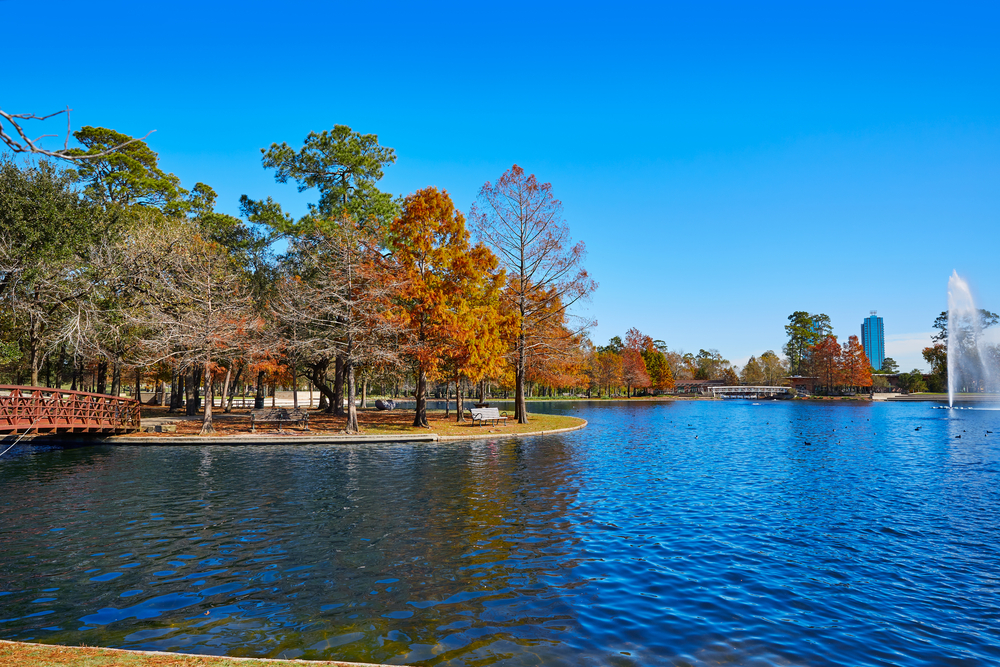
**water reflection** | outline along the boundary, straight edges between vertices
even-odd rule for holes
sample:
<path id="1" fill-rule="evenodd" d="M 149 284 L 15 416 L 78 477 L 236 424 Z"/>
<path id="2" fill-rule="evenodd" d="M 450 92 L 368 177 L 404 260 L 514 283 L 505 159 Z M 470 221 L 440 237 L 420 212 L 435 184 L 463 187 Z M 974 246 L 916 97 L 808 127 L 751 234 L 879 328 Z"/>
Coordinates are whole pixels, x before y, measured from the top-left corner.
<path id="1" fill-rule="evenodd" d="M 0 638 L 216 654 L 430 664 L 875 664 L 988 663 L 1000 657 L 991 638 L 1000 632 L 997 562 L 998 448 L 985 430 L 1000 432 L 1000 413 L 966 411 L 958 419 L 920 405 L 733 403 L 592 404 L 566 401 L 534 408 L 586 416 L 591 428 L 562 436 L 438 445 L 96 448 L 22 450 L 0 466 Z"/>
<path id="2" fill-rule="evenodd" d="M 495 643 L 530 646 L 543 639 L 556 643 L 573 623 L 556 590 L 576 585 L 570 553 L 575 539 L 568 516 L 575 496 L 570 455 L 559 438 L 540 447 L 530 442 L 486 442 L 460 447 L 408 446 L 280 449 L 204 447 L 51 452 L 52 465 L 39 467 L 37 457 L 21 457 L 3 483 L 19 486 L 19 502 L 6 504 L 0 517 L 8 537 L 6 550 L 19 564 L 19 573 L 45 579 L 63 591 L 47 602 L 63 625 L 38 627 L 32 583 L 3 575 L 5 630 L 47 641 L 237 654 L 418 661 L 449 654 L 491 654 Z"/>

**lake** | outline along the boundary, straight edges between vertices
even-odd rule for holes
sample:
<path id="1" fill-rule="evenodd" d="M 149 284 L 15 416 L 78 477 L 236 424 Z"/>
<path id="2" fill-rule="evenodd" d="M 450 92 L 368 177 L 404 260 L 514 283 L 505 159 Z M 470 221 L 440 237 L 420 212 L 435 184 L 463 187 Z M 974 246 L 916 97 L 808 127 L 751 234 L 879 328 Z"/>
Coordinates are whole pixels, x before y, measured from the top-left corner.
<path id="1" fill-rule="evenodd" d="M 531 404 L 531 410 L 574 414 L 590 421 L 586 430 L 544 437 L 437 444 L 306 446 L 19 447 L 0 459 L 0 639 L 210 654 L 448 665 L 985 665 L 1000 662 L 1000 411 L 942 410 L 929 403 L 734 401 L 640 403 L 560 402 Z"/>

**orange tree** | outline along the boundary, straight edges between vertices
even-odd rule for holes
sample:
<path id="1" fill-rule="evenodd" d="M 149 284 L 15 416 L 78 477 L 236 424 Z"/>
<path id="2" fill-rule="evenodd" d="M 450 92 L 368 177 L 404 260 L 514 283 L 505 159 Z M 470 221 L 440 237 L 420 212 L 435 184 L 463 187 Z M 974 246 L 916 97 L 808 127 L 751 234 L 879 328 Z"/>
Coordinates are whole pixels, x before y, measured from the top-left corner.
<path id="1" fill-rule="evenodd" d="M 623 365 L 621 355 L 611 350 L 603 350 L 597 354 L 597 370 L 596 374 L 599 387 L 599 392 L 601 387 L 607 387 L 609 398 L 613 393 L 613 389 L 622 385 Z"/>
<path id="2" fill-rule="evenodd" d="M 811 356 L 813 370 L 821 380 L 828 391 L 844 384 L 842 350 L 835 336 L 829 335 L 809 348 Z"/>
<path id="3" fill-rule="evenodd" d="M 505 279 L 496 273 L 497 259 L 484 245 L 471 246 L 463 215 L 457 211 L 446 192 L 429 187 L 406 197 L 402 214 L 391 223 L 388 234 L 388 246 L 400 271 L 401 286 L 396 296 L 394 314 L 406 334 L 402 352 L 414 363 L 416 380 L 414 427 L 428 427 L 426 412 L 426 381 L 440 375 L 448 361 L 457 362 L 462 371 L 476 373 L 491 368 L 502 356 L 497 353 L 503 348 L 498 344 L 480 345 L 472 343 L 477 336 L 500 336 L 490 298 Z"/>
<path id="4" fill-rule="evenodd" d="M 518 340 L 522 331 L 527 332 L 532 343 L 530 355 L 525 358 L 525 380 L 551 388 L 572 386 L 577 383 L 577 370 L 575 366 L 578 362 L 583 338 L 581 332 L 570 329 L 567 315 L 560 298 L 551 287 L 547 289 L 533 287 L 519 296 L 519 279 L 512 275 L 507 284 L 503 305 L 514 326 L 507 329 L 508 355 L 512 370 L 516 371 L 518 356 Z M 521 295 L 534 314 L 531 327 L 527 329 L 518 326 L 521 322 Z"/>
<path id="5" fill-rule="evenodd" d="M 871 365 L 857 336 L 853 335 L 849 337 L 848 343 L 844 344 L 842 353 L 844 382 L 848 387 L 871 387 L 872 383 Z"/>
<path id="6" fill-rule="evenodd" d="M 558 388 L 563 389 L 585 385 L 586 381 L 583 376 L 584 348 L 583 336 L 578 332 L 571 331 L 565 322 L 565 316 L 560 310 L 559 300 L 550 298 L 544 292 L 532 297 L 549 303 L 549 307 L 556 311 L 551 318 L 538 321 L 535 336 L 545 341 L 545 345 L 536 345 L 533 353 L 528 359 L 526 370 L 526 379 L 530 382 L 541 386 L 551 392 Z M 515 341 L 518 330 L 512 326 L 508 350 L 512 355 L 516 355 Z M 517 322 L 517 311 L 515 307 L 513 322 Z M 509 298 L 506 303 L 510 305 L 516 305 Z"/>

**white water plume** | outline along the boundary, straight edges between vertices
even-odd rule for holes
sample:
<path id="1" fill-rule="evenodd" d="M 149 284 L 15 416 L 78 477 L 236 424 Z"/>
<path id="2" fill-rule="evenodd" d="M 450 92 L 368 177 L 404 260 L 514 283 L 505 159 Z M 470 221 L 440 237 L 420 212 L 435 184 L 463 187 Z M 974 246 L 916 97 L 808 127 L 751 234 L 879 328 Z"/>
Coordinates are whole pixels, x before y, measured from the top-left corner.
<path id="1" fill-rule="evenodd" d="M 983 334 L 983 322 L 979 311 L 976 307 L 968 283 L 954 271 L 948 282 L 947 362 L 949 407 L 953 407 L 955 392 L 996 391 L 995 356 L 998 350 Z"/>

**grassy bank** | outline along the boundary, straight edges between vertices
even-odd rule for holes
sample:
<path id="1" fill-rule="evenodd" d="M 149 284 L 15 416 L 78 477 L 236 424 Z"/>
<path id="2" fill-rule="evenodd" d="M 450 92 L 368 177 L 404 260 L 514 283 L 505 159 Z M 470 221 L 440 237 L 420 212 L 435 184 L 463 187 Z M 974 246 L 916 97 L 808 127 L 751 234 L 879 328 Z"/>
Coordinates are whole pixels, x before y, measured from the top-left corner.
<path id="1" fill-rule="evenodd" d="M 282 661 L 261 659 L 225 658 L 176 654 L 134 652 L 90 647 L 73 647 L 0 641 L 0 667 L 219 667 L 277 667 L 281 666 L 310 667 L 358 667 L 359 663 L 349 663 L 333 661 Z"/>
<path id="2" fill-rule="evenodd" d="M 359 426 L 363 435 L 394 435 L 434 433 L 449 437 L 482 435 L 491 433 L 506 434 L 533 433 L 578 427 L 583 423 L 582 419 L 565 415 L 529 414 L 529 424 L 519 424 L 509 418 L 505 425 L 473 425 L 471 421 L 456 422 L 454 409 L 446 419 L 444 410 L 429 410 L 427 414 L 429 428 L 419 428 L 412 425 L 414 417 L 413 410 L 380 411 L 370 409 L 358 411 Z M 143 407 L 142 418 L 144 423 L 155 423 L 166 420 L 176 426 L 176 433 L 139 433 L 121 437 L 155 437 L 167 440 L 172 437 L 197 435 L 201 426 L 201 416 L 188 417 L 168 414 L 164 408 L 152 407 Z M 317 436 L 342 434 L 345 426 L 345 418 L 314 411 L 309 416 L 310 431 L 306 432 L 297 427 L 284 425 L 283 432 Z M 250 434 L 249 410 L 235 410 L 229 414 L 217 414 L 213 420 L 218 436 L 233 436 Z M 264 434 L 278 430 L 275 424 L 267 424 L 257 428 L 257 433 Z"/>

